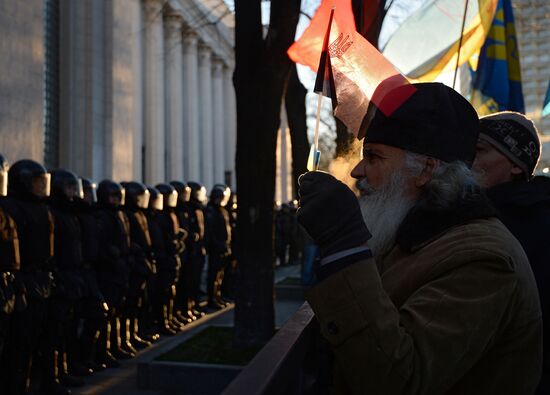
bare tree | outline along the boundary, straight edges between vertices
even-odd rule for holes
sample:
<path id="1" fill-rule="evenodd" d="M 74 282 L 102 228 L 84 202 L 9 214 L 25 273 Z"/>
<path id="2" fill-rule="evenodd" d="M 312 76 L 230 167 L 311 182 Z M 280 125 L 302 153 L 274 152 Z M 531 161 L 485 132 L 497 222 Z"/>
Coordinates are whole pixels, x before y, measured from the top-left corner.
<path id="1" fill-rule="evenodd" d="M 290 73 L 292 64 L 286 53 L 294 38 L 300 10 L 300 0 L 272 0 L 268 31 L 264 39 L 261 21 L 261 6 L 259 1 L 235 0 L 236 29 L 235 34 L 236 66 L 233 79 L 237 98 L 237 145 L 236 162 L 238 201 L 238 227 L 239 231 L 237 249 L 239 264 L 235 318 L 234 344 L 240 348 L 264 343 L 272 336 L 274 329 L 273 285 L 273 207 L 275 187 L 275 173 L 277 132 L 280 122 L 281 102 Z"/>

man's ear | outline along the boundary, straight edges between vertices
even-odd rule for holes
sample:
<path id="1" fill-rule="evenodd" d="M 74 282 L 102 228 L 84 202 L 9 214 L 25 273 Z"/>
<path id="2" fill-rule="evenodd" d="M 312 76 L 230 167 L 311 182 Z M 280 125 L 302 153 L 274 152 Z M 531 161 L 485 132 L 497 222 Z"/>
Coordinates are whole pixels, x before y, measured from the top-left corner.
<path id="1" fill-rule="evenodd" d="M 416 177 L 415 184 L 416 188 L 420 188 L 426 185 L 433 178 L 433 174 L 435 170 L 439 166 L 440 162 L 439 160 L 429 157 L 425 161 L 424 167 L 421 173 Z"/>

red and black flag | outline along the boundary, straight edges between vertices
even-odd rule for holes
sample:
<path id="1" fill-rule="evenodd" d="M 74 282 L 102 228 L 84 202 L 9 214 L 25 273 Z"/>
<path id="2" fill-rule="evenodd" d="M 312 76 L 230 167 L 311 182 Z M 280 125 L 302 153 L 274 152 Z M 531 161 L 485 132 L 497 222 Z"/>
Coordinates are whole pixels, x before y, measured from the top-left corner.
<path id="1" fill-rule="evenodd" d="M 318 72 L 315 90 L 322 92 L 324 87 L 330 88 L 324 94 L 328 96 L 331 92 L 336 92 L 337 102 L 333 101 L 334 115 L 339 119 L 359 138 L 364 137 L 368 126 L 370 110 L 375 107 L 387 116 L 391 114 L 416 91 L 415 87 L 370 43 L 356 31 L 354 18 L 350 0 L 323 0 L 311 22 L 299 40 L 294 43 L 288 50 L 289 57 L 294 61 L 308 66 Z M 400 94 L 391 96 L 385 100 L 387 93 L 401 86 Z M 322 55 L 320 65 L 318 61 L 320 52 L 327 55 Z M 328 22 L 329 30 L 325 29 Z"/>
<path id="2" fill-rule="evenodd" d="M 336 91 L 332 69 L 331 59 L 329 51 L 329 47 L 330 33 L 335 9 L 333 7 L 330 13 L 328 26 L 325 35 L 321 54 L 314 87 L 314 92 L 331 98 L 333 110 L 337 105 Z"/>

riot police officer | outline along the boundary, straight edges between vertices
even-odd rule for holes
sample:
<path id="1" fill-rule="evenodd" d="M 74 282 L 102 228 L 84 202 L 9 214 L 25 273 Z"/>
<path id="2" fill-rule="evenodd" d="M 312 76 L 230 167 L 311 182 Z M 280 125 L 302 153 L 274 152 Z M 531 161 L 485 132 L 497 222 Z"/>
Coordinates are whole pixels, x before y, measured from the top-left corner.
<path id="1" fill-rule="evenodd" d="M 85 291 L 85 285 L 82 273 L 82 245 L 80 224 L 76 216 L 77 212 L 76 199 L 82 197 L 82 185 L 79 178 L 72 172 L 62 169 L 58 169 L 52 172 L 52 189 L 49 204 L 54 218 L 55 240 L 55 270 L 54 275 L 55 285 L 50 303 L 48 334 L 50 341 L 53 370 L 58 375 L 60 382 L 67 386 L 80 386 L 85 383 L 75 375 L 87 375 L 91 374 L 90 370 L 78 364 L 77 331 L 78 324 L 76 311 L 79 306 Z"/>
<path id="2" fill-rule="evenodd" d="M 15 222 L 3 208 L 4 199 L 7 195 L 8 177 L 8 173 L 9 165 L 4 156 L 0 154 L 0 370 L 3 357 L 4 344 L 7 339 L 11 316 L 15 308 L 17 297 L 19 309 L 25 308 L 25 298 L 24 289 L 16 286 L 15 277 L 18 273 L 20 268 L 19 243 Z M 0 380 L 0 389 L 2 389 L 4 384 L 4 380 Z M 19 292 L 15 291 L 19 288 Z"/>
<path id="3" fill-rule="evenodd" d="M 221 288 L 223 277 L 225 267 L 231 254 L 231 230 L 230 217 L 228 212 L 225 208 L 229 200 L 231 192 L 227 186 L 223 185 L 217 185 L 212 189 L 206 211 L 205 219 L 206 225 L 206 247 L 208 254 L 208 307 L 216 309 L 225 307 L 225 303 L 221 300 Z"/>
<path id="4" fill-rule="evenodd" d="M 120 325 L 118 317 L 128 289 L 128 278 L 129 274 L 128 263 L 130 248 L 130 232 L 128 218 L 119 210 L 125 199 L 125 190 L 120 184 L 110 180 L 104 180 L 98 184 L 97 194 L 98 202 L 97 217 L 99 228 L 99 254 L 97 262 L 96 271 L 99 287 L 109 307 L 107 323 L 101 329 L 97 344 L 96 362 L 104 364 L 108 367 L 116 367 L 120 366 L 117 358 L 130 357 L 119 352 L 120 336 Z"/>
<path id="5" fill-rule="evenodd" d="M 181 263 L 180 275 L 176 285 L 176 303 L 175 301 L 176 310 L 175 315 L 183 322 L 190 322 L 198 318 L 193 313 L 193 299 L 191 293 L 192 276 L 189 250 L 186 246 L 192 242 L 188 237 L 185 241 L 186 247 L 180 255 Z M 188 233 L 190 225 L 189 218 L 189 212 L 184 208 L 190 199 L 191 192 L 191 188 L 183 182 L 177 181 L 171 181 L 170 183 L 174 188 L 178 194 L 178 201 L 174 211 L 177 215 L 180 227 Z"/>
<path id="6" fill-rule="evenodd" d="M 94 362 L 93 356 L 97 338 L 101 329 L 106 326 L 106 322 L 108 311 L 108 306 L 98 284 L 96 270 L 98 265 L 100 249 L 100 233 L 99 222 L 97 218 L 97 185 L 87 178 L 81 178 L 83 193 L 83 197 L 75 202 L 77 206 L 77 217 L 81 228 L 82 250 L 82 273 L 85 285 L 85 292 L 77 313 L 82 322 L 82 329 L 79 339 L 79 362 L 85 367 L 94 371 L 100 371 L 106 368 L 105 363 L 99 364 Z"/>
<path id="7" fill-rule="evenodd" d="M 177 205 L 178 194 L 174 187 L 169 184 L 157 184 L 156 189 L 163 195 L 163 210 L 158 212 L 157 219 L 162 235 L 164 245 L 163 254 L 158 260 L 158 276 L 157 289 L 158 295 L 157 304 L 157 308 L 161 308 L 164 313 L 165 318 L 174 326 L 178 329 L 182 329 L 183 325 L 191 321 L 182 322 L 177 315 L 174 314 L 174 302 L 176 294 L 176 283 L 179 277 L 181 265 L 180 255 L 183 251 L 185 247 L 184 242 L 187 232 L 180 228 L 178 218 L 174 210 Z"/>
<path id="8" fill-rule="evenodd" d="M 206 199 L 206 188 L 202 185 L 196 182 L 189 182 L 188 185 L 191 190 L 190 198 L 189 202 L 184 203 L 184 208 L 188 215 L 189 221 L 189 234 L 187 240 L 187 247 L 189 250 L 189 257 L 191 269 L 191 287 L 190 292 L 194 305 L 192 312 L 195 316 L 202 316 L 203 314 L 200 310 L 200 288 L 206 252 L 204 245 L 205 228 L 204 211 L 204 206 Z"/>
<path id="9" fill-rule="evenodd" d="M 152 247 L 152 242 L 147 218 L 145 212 L 148 208 L 150 196 L 146 186 L 138 182 L 124 182 L 122 184 L 126 191 L 126 198 L 124 209 L 130 223 L 131 255 L 129 285 L 128 293 L 123 314 L 123 338 L 122 346 L 123 350 L 135 356 L 136 350 L 131 340 L 140 339 L 136 343 L 142 340 L 137 332 L 139 328 L 138 320 L 143 307 L 147 280 L 151 274 L 156 273 L 156 259 Z"/>
<path id="10" fill-rule="evenodd" d="M 47 343 L 48 338 L 44 332 L 47 324 L 48 300 L 51 294 L 54 247 L 54 220 L 45 202 L 50 192 L 50 175 L 43 166 L 32 160 L 20 160 L 11 166 L 8 173 L 8 198 L 3 201 L 3 208 L 15 222 L 19 238 L 20 266 L 19 278 L 27 293 L 27 308 L 12 313 L 9 337 L 5 347 L 2 371 L 7 380 L 3 393 L 12 394 L 23 394 L 29 390 L 31 368 L 33 359 L 40 352 L 44 357 L 51 348 Z M 50 363 L 42 359 L 42 371 L 46 372 L 42 386 L 45 392 L 60 394 L 69 393 L 49 371 Z"/>
<path id="11" fill-rule="evenodd" d="M 162 212 L 164 207 L 164 197 L 156 187 L 148 187 L 150 194 L 149 208 L 147 212 L 147 216 L 154 254 L 160 264 L 166 261 L 166 246 L 159 216 Z M 152 319 L 154 326 L 154 330 L 163 335 L 173 336 L 182 328 L 179 326 L 175 326 L 174 323 L 170 322 L 167 308 L 165 308 L 163 296 L 166 291 L 158 288 L 162 285 L 157 272 L 150 283 L 151 299 Z"/>

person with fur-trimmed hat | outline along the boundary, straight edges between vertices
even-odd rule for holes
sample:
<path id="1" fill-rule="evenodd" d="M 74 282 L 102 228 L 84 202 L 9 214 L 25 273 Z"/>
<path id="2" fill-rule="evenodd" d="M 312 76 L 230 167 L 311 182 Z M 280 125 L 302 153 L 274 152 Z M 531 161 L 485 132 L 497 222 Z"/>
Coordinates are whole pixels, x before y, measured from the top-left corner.
<path id="1" fill-rule="evenodd" d="M 544 321 L 543 374 L 537 393 L 544 394 L 550 393 L 550 383 L 549 348 L 550 333 L 547 322 L 550 317 L 550 293 L 547 288 L 550 283 L 550 272 L 548 246 L 550 239 L 546 230 L 550 227 L 550 177 L 533 175 L 541 153 L 541 145 L 537 129 L 533 122 L 523 114 L 506 111 L 485 116 L 480 119 L 480 134 L 473 168 L 482 187 L 486 188 L 486 194 L 498 211 L 499 218 L 519 241 L 524 249 L 531 265 L 538 287 Z"/>
<path id="2" fill-rule="evenodd" d="M 363 144 L 363 157 L 350 174 L 358 180 L 362 196 L 358 199 L 348 187 L 327 173 L 311 172 L 301 175 L 299 220 L 320 248 L 319 282 L 308 292 L 307 298 L 319 322 L 322 335 L 327 339 L 334 354 L 333 389 L 336 393 L 383 394 L 530 394 L 534 392 L 541 374 L 542 323 L 540 303 L 534 278 L 526 256 L 519 242 L 497 218 L 470 171 L 479 134 L 479 120 L 473 107 L 454 90 L 439 83 L 414 84 L 415 93 L 389 116 L 377 110 L 368 127 Z M 404 88 L 395 88 L 382 100 L 394 102 Z"/>

